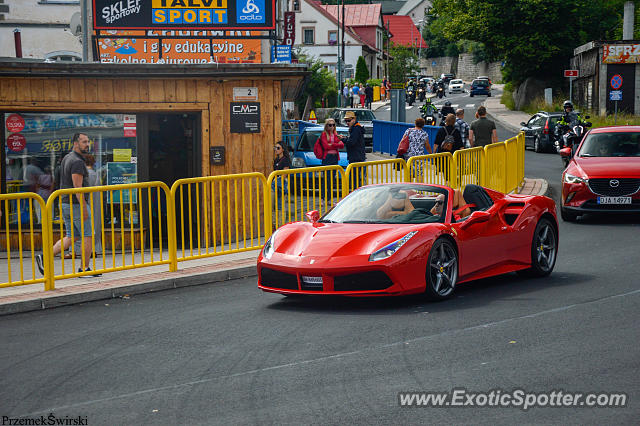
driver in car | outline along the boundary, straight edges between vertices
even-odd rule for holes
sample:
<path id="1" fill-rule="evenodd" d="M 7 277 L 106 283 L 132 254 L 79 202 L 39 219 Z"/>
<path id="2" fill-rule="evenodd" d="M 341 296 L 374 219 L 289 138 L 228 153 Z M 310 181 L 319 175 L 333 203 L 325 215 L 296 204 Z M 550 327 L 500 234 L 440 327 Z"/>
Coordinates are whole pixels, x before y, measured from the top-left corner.
<path id="1" fill-rule="evenodd" d="M 377 217 L 380 219 L 386 219 L 400 215 L 405 215 L 414 210 L 414 208 L 408 196 L 407 192 L 403 190 L 389 192 L 390 193 L 387 200 L 377 211 Z"/>
<path id="2" fill-rule="evenodd" d="M 454 188 L 453 192 L 452 205 L 454 216 L 458 220 L 461 218 L 465 218 L 471 214 L 471 210 L 468 203 L 465 200 L 460 190 Z M 436 198 L 436 202 L 434 206 L 431 210 L 431 214 L 439 216 L 442 215 L 444 206 L 445 196 L 444 194 L 439 194 Z"/>

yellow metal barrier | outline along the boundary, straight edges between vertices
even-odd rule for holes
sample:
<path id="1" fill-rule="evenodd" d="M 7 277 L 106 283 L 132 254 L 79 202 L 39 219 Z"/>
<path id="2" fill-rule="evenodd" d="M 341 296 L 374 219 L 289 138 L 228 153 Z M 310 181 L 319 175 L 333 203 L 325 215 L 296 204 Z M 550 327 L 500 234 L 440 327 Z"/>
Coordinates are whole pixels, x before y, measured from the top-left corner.
<path id="1" fill-rule="evenodd" d="M 50 245 L 47 240 L 49 228 L 44 200 L 37 194 L 33 193 L 14 193 L 10 194 L 0 194 L 0 227 L 5 227 L 1 235 L 4 239 L 1 249 L 6 249 L 7 265 L 7 279 L 0 278 L 0 288 L 39 283 L 45 283 L 46 290 L 53 284 L 45 282 L 45 276 L 41 277 L 36 265 L 36 252 L 37 238 L 42 237 L 41 242 L 47 256 Z M 42 220 L 41 229 L 38 229 L 38 215 Z M 28 215 L 28 224 L 24 222 L 24 215 Z M 13 260 L 17 257 L 17 262 Z"/>
<path id="2" fill-rule="evenodd" d="M 520 184 L 524 181 L 525 173 L 525 136 L 524 132 L 520 132 L 517 137 L 518 139 L 518 159 L 519 157 L 518 166 L 518 184 Z"/>
<path id="3" fill-rule="evenodd" d="M 406 162 L 400 157 L 395 159 L 352 163 L 346 168 L 347 186 L 348 193 L 362 186 L 373 184 L 397 182 L 403 182 L 406 180 L 407 166 Z"/>
<path id="4" fill-rule="evenodd" d="M 453 176 L 455 176 L 454 171 L 452 168 L 453 160 L 452 153 L 441 153 L 410 157 L 407 164 L 407 176 L 406 181 L 411 182 L 416 182 L 427 183 L 451 186 Z"/>
<path id="5" fill-rule="evenodd" d="M 66 236 L 62 220 L 59 224 L 60 240 L 59 245 L 70 247 L 71 260 L 67 263 L 63 251 L 58 265 L 55 264 L 52 250 L 45 257 L 45 276 L 52 284 L 54 280 L 100 273 L 125 270 L 164 264 L 169 264 L 172 271 L 176 270 L 174 233 L 175 216 L 169 188 L 162 182 L 140 183 L 63 189 L 53 192 L 46 203 L 47 218 L 51 219 L 56 205 L 61 213 L 68 212 L 71 223 L 78 223 L 69 230 L 70 237 Z M 53 242 L 53 225 L 48 230 L 48 248 Z M 76 240 L 79 240 L 80 253 L 77 253 Z M 85 268 L 89 267 L 91 271 L 79 270 L 78 266 Z M 168 253 L 164 253 L 166 236 Z M 85 214 L 89 215 L 84 221 L 80 218 Z M 166 211 L 166 218 L 162 217 Z"/>
<path id="6" fill-rule="evenodd" d="M 264 245 L 264 239 L 271 235 L 271 220 L 270 195 L 264 174 L 249 173 L 181 179 L 172 184 L 171 197 L 175 204 L 175 236 L 177 247 L 177 262 L 257 249 Z"/>
<path id="7" fill-rule="evenodd" d="M 484 156 L 485 152 L 483 147 L 477 147 L 473 148 L 456 151 L 453 156 L 453 169 L 456 176 L 452 176 L 452 180 L 455 180 L 453 187 L 461 190 L 468 184 L 484 185 L 484 165 L 485 160 Z"/>
<path id="8" fill-rule="evenodd" d="M 306 212 L 312 210 L 318 210 L 321 215 L 333 207 L 339 199 L 347 195 L 347 182 L 343 168 L 338 165 L 272 171 L 267 180 L 269 190 L 270 204 L 273 210 L 273 216 L 269 215 L 269 222 L 270 226 L 273 217 L 273 227 L 277 228 L 288 222 L 303 220 Z M 268 212 L 271 214 L 271 207 Z"/>
<path id="9" fill-rule="evenodd" d="M 506 144 L 503 142 L 487 145 L 484 147 L 485 153 L 485 179 L 484 183 L 486 187 L 502 192 L 507 192 L 507 182 L 506 178 L 507 170 L 507 157 Z"/>
<path id="10" fill-rule="evenodd" d="M 506 175 L 506 181 L 507 183 L 505 192 L 510 192 L 517 189 L 520 182 L 519 177 L 519 166 L 520 156 L 518 152 L 518 136 L 505 140 L 507 162 Z"/>

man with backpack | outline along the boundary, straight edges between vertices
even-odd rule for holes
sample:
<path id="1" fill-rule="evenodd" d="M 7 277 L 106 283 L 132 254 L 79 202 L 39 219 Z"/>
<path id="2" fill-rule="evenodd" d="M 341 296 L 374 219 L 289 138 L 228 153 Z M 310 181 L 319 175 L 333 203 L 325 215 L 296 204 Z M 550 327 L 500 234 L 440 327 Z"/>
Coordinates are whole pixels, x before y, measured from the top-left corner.
<path id="1" fill-rule="evenodd" d="M 445 118 L 444 126 L 439 129 L 434 144 L 434 152 L 438 153 L 443 152 L 449 152 L 453 154 L 456 150 L 464 148 L 464 145 L 460 133 L 455 127 L 456 118 L 454 114 L 448 114 Z"/>

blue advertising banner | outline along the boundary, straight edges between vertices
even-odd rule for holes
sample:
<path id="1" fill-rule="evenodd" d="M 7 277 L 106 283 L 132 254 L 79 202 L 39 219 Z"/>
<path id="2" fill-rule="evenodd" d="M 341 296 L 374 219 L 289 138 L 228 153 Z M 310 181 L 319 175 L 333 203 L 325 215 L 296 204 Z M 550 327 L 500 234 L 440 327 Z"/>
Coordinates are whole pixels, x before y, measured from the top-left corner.
<path id="1" fill-rule="evenodd" d="M 279 46 L 271 46 L 271 63 L 291 63 L 291 45 L 281 45 Z"/>
<path id="2" fill-rule="evenodd" d="M 107 162 L 107 185 L 111 185 L 135 183 L 137 182 L 137 164 L 124 162 Z M 108 197 L 108 202 L 119 203 L 129 203 L 130 199 L 133 204 L 137 204 L 137 189 L 130 189 L 132 190 L 113 191 L 113 201 L 110 195 Z"/>

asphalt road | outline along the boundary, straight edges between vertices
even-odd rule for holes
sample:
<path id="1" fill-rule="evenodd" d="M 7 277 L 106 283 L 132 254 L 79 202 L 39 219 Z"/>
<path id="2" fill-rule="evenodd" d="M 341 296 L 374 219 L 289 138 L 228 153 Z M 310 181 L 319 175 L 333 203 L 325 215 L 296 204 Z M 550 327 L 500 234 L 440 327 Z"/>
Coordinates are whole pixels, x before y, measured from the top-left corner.
<path id="1" fill-rule="evenodd" d="M 432 304 L 419 297 L 375 299 L 291 299 L 258 291 L 255 278 L 16 315 L 0 317 L 0 416 L 82 416 L 90 424 L 363 424 L 463 423 L 484 424 L 542 423 L 565 424 L 636 424 L 640 415 L 640 326 L 637 319 L 640 308 L 640 268 L 637 255 L 640 218 L 626 216 L 586 217 L 576 223 L 560 223 L 560 249 L 554 274 L 545 279 L 525 279 L 511 274 L 461 285 L 452 300 Z M 449 391 L 461 387 L 473 392 L 522 389 L 527 392 L 622 392 L 629 396 L 626 408 L 550 407 L 529 409 L 476 407 L 410 408 L 398 406 L 399 391 Z M 561 165 L 557 155 L 526 152 L 526 175 L 548 179 L 554 195 L 558 193 Z"/>

